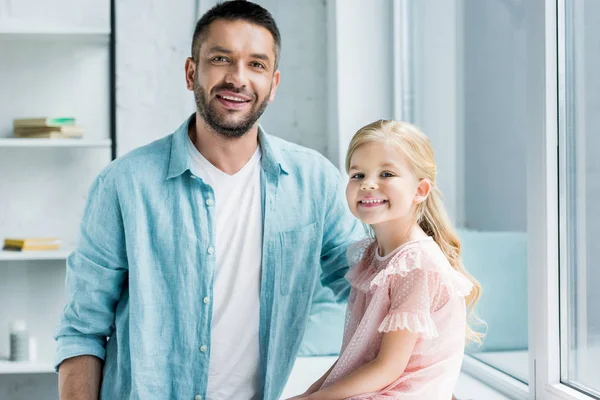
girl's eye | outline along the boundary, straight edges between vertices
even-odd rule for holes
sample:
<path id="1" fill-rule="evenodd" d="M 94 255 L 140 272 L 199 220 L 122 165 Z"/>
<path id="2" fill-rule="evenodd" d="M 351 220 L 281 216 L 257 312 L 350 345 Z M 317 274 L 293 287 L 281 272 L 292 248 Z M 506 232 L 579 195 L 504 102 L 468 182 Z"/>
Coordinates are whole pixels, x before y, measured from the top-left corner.
<path id="1" fill-rule="evenodd" d="M 364 178 L 364 174 L 360 173 L 355 173 L 357 174 L 352 175 L 351 179 L 360 179 Z"/>
<path id="2" fill-rule="evenodd" d="M 389 177 L 393 177 L 394 175 L 393 173 L 386 171 L 387 172 L 382 172 L 381 176 L 386 178 Z"/>

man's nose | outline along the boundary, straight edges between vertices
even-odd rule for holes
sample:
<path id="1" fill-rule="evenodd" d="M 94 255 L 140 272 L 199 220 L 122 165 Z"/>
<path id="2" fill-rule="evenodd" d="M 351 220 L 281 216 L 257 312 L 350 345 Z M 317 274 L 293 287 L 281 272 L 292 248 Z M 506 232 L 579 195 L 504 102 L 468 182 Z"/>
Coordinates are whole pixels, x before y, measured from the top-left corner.
<path id="1" fill-rule="evenodd" d="M 247 76 L 246 71 L 244 65 L 240 62 L 241 63 L 232 64 L 225 78 L 226 82 L 233 85 L 237 88 L 241 88 L 247 86 Z"/>

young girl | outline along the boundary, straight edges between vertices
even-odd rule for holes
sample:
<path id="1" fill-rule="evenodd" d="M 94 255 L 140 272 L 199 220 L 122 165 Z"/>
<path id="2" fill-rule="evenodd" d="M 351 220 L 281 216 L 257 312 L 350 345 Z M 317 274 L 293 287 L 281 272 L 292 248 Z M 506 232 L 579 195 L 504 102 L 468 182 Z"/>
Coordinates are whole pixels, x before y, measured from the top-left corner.
<path id="1" fill-rule="evenodd" d="M 460 261 L 460 244 L 441 202 L 440 193 L 436 187 L 436 168 L 432 147 L 426 136 L 415 127 L 407 123 L 381 120 L 365 126 L 355 134 L 349 146 L 346 162 L 346 168 L 350 178 L 347 188 L 347 200 L 352 213 L 371 228 L 375 238 L 360 242 L 350 252 L 352 266 L 346 277 L 350 282 L 351 288 L 341 355 L 327 373 L 296 399 L 387 399 L 450 400 L 460 372 L 466 340 L 480 341 L 481 335 L 468 328 L 466 306 L 472 309 L 480 294 L 480 286 L 465 270 Z"/>

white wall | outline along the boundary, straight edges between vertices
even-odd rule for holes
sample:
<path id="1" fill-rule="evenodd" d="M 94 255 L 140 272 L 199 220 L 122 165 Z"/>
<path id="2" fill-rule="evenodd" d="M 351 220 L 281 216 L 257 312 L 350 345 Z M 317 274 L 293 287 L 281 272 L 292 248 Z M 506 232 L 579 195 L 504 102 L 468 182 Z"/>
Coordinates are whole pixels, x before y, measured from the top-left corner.
<path id="1" fill-rule="evenodd" d="M 186 89 L 184 68 L 185 60 L 190 54 L 191 40 L 196 19 L 195 14 L 195 0 L 178 0 L 174 2 L 129 0 L 116 2 L 116 6 L 117 114 L 117 147 L 118 155 L 122 155 L 135 148 L 172 133 L 195 109 L 193 94 Z"/>
<path id="2" fill-rule="evenodd" d="M 328 37 L 330 52 L 328 75 L 330 91 L 329 106 L 329 121 L 330 147 L 336 151 L 330 151 L 331 160 L 343 170 L 346 151 L 351 138 L 360 127 L 379 119 L 388 119 L 394 117 L 392 33 L 393 29 L 392 1 L 386 0 L 377 0 L 366 2 L 359 0 L 329 0 L 328 5 Z"/>

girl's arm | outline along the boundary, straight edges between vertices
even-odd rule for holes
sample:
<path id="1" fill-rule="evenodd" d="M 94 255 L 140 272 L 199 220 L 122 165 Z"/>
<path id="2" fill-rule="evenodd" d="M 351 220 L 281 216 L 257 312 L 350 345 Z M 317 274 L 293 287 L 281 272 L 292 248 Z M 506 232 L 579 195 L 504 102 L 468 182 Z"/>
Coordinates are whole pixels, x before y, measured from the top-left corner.
<path id="1" fill-rule="evenodd" d="M 287 400 L 305 399 L 308 396 L 318 391 L 333 369 L 337 363 L 337 359 L 325 374 L 309 387 L 306 392 L 300 395 L 291 398 Z"/>
<path id="2" fill-rule="evenodd" d="M 373 392 L 380 390 L 397 380 L 403 373 L 409 360 L 419 334 L 404 329 L 389 332 L 384 334 L 379 353 L 375 359 L 349 374 L 335 383 L 304 398 L 308 400 L 334 400 L 343 399 L 361 394 Z"/>

